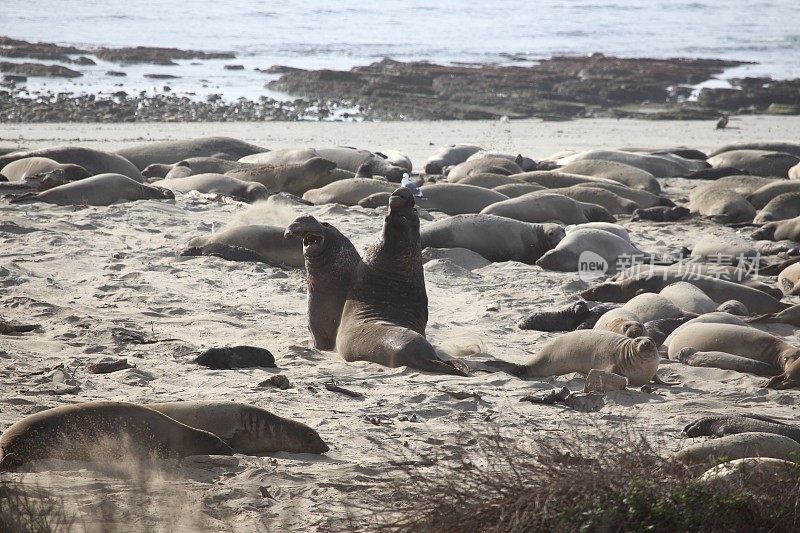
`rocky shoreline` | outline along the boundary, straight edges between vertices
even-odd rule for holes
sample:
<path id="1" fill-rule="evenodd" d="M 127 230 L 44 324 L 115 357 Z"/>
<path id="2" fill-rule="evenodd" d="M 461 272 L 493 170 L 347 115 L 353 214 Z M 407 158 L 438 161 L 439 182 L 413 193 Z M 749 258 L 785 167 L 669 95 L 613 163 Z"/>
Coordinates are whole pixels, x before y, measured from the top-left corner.
<path id="1" fill-rule="evenodd" d="M 254 69 L 261 72 L 280 76 L 264 87 L 287 95 L 286 99 L 269 98 L 226 100 L 222 95 L 212 94 L 204 100 L 190 94 L 178 95 L 168 86 L 172 74 L 145 74 L 146 78 L 165 82 L 161 92 L 129 94 L 123 90 L 107 94 L 79 94 L 67 92 L 26 91 L 27 77 L 81 77 L 81 67 L 98 65 L 93 58 L 123 65 L 144 63 L 164 66 L 177 65 L 176 60 L 236 59 L 233 53 L 146 47 L 85 49 L 48 43 L 33 43 L 0 36 L 0 56 L 27 62 L 0 61 L 0 71 L 4 74 L 0 95 L 0 120 L 10 122 L 250 121 L 283 120 L 460 120 L 534 117 L 551 120 L 599 117 L 659 119 L 714 119 L 724 114 L 800 114 L 800 79 L 730 78 L 730 88 L 703 88 L 698 91 L 694 87 L 744 62 L 709 59 L 685 59 L 618 58 L 598 54 L 582 57 L 554 57 L 534 65 L 440 65 L 423 62 L 402 62 L 386 59 L 346 71 L 301 69 L 283 66 Z M 109 70 L 106 75 L 125 80 L 125 71 Z M 243 65 L 225 65 L 224 70 L 243 70 Z M 48 64 L 27 61 L 55 61 L 70 65 Z"/>

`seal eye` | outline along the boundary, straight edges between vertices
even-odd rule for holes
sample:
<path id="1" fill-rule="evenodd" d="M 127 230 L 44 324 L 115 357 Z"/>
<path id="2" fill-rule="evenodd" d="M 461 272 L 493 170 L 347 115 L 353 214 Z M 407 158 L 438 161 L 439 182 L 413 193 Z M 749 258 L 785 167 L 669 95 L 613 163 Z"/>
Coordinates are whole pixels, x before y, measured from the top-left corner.
<path id="1" fill-rule="evenodd" d="M 303 242 L 304 246 L 308 246 L 315 245 L 321 242 L 321 236 L 311 234 L 304 237 Z"/>

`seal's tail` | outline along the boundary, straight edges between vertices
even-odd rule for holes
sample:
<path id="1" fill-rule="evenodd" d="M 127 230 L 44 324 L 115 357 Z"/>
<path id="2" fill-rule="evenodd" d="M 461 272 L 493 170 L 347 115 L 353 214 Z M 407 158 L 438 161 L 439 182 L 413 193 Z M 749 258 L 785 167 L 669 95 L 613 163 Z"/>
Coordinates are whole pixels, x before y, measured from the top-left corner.
<path id="1" fill-rule="evenodd" d="M 478 334 L 467 332 L 459 335 L 458 337 L 447 339 L 437 343 L 436 352 L 440 357 L 451 358 L 458 358 L 487 352 L 487 346 L 484 338 Z"/>

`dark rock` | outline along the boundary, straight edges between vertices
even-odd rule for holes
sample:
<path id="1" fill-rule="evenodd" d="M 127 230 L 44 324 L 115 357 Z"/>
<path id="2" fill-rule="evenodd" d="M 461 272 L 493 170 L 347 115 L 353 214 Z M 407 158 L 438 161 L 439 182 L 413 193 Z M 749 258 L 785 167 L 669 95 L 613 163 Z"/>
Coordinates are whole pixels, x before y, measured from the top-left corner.
<path id="1" fill-rule="evenodd" d="M 59 65 L 49 65 L 34 63 L 20 63 L 0 62 L 0 72 L 31 77 L 62 77 L 71 78 L 83 76 L 81 73 Z"/>
<path id="2" fill-rule="evenodd" d="M 144 74 L 143 77 L 150 79 L 176 79 L 180 77 L 178 76 L 177 76 L 169 74 L 165 74 L 157 73 L 154 74 L 150 73 L 152 74 Z"/>
<path id="3" fill-rule="evenodd" d="M 224 69 L 227 70 L 244 70 L 244 66 L 239 64 L 235 64 L 233 65 L 224 65 Z"/>
<path id="4" fill-rule="evenodd" d="M 110 70 L 105 73 L 105 74 L 109 76 L 119 77 L 123 77 L 127 76 L 126 72 Z"/>

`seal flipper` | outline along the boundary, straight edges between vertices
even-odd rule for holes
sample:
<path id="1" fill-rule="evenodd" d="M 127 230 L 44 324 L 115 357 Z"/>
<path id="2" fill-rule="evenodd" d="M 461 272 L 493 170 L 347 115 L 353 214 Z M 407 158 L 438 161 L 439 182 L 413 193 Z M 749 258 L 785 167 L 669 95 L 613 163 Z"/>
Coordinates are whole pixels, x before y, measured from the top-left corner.
<path id="1" fill-rule="evenodd" d="M 39 192 L 29 192 L 24 194 L 16 195 L 12 195 L 8 202 L 12 203 L 26 203 L 39 201 Z"/>

